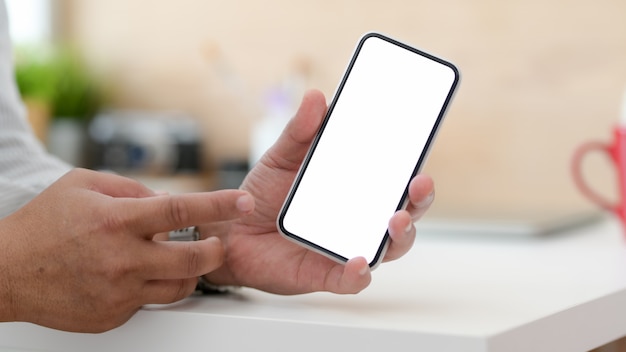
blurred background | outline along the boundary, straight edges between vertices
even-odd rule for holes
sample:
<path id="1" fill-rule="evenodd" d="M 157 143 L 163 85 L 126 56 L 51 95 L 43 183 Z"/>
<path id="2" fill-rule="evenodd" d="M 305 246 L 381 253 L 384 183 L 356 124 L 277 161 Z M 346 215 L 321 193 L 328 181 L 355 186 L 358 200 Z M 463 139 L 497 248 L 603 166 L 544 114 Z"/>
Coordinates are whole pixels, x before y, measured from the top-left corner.
<path id="1" fill-rule="evenodd" d="M 558 0 L 417 0 L 331 0 L 302 1 L 284 0 L 252 1 L 182 0 L 8 0 L 10 19 L 15 44 L 18 78 L 34 126 L 50 150 L 82 166 L 108 169 L 153 180 L 199 179 L 191 188 L 237 187 L 248 166 L 265 150 L 297 107 L 305 89 L 322 89 L 329 102 L 359 37 L 366 31 L 377 30 L 457 64 L 462 74 L 461 84 L 424 170 L 435 178 L 438 193 L 434 211 L 456 209 L 567 209 L 590 207 L 574 186 L 570 172 L 571 156 L 578 145 L 588 140 L 611 140 L 613 126 L 618 122 L 626 81 L 626 2 L 619 0 L 580 1 Z M 600 155 L 585 160 L 585 174 L 607 197 L 618 198 L 613 167 Z"/>

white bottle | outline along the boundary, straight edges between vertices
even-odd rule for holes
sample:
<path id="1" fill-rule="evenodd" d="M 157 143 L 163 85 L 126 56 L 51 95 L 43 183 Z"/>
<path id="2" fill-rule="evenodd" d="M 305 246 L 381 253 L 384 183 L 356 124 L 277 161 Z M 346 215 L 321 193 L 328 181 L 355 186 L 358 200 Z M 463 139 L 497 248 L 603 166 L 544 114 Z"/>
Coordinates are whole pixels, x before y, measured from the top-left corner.
<path id="1" fill-rule="evenodd" d="M 295 112 L 289 93 L 280 87 L 271 90 L 266 98 L 265 113 L 262 119 L 253 126 L 251 134 L 249 161 L 249 167 L 251 168 L 260 160 L 263 155 L 274 143 L 278 138 L 286 125 Z"/>

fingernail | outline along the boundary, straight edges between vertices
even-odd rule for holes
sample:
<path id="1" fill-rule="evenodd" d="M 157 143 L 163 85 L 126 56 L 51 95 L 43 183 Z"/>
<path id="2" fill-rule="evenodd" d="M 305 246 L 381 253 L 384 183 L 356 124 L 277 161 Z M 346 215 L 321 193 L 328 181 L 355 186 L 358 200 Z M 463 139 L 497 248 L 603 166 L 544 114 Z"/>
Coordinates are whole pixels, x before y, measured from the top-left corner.
<path id="1" fill-rule="evenodd" d="M 207 238 L 206 237 L 205 241 L 215 243 L 213 244 L 217 244 L 221 242 L 219 238 L 215 236 L 212 236 Z"/>
<path id="2" fill-rule="evenodd" d="M 433 202 L 434 198 L 434 191 L 431 192 L 431 193 L 420 201 L 416 203 L 414 203 L 414 206 L 417 208 L 427 207 L 428 206 Z"/>
<path id="3" fill-rule="evenodd" d="M 251 212 L 254 208 L 254 200 L 251 195 L 247 194 L 246 194 L 239 197 L 236 202 L 236 206 L 239 211 L 246 213 Z"/>
<path id="4" fill-rule="evenodd" d="M 405 233 L 409 233 L 412 229 L 414 225 L 413 222 L 409 222 L 408 226 L 405 229 Z"/>
<path id="5" fill-rule="evenodd" d="M 155 195 L 159 196 L 163 196 L 171 194 L 170 193 L 170 192 L 163 190 L 156 190 L 154 191 Z"/>
<path id="6" fill-rule="evenodd" d="M 369 267 L 367 266 L 363 267 L 359 272 L 359 275 L 364 276 L 369 271 Z"/>

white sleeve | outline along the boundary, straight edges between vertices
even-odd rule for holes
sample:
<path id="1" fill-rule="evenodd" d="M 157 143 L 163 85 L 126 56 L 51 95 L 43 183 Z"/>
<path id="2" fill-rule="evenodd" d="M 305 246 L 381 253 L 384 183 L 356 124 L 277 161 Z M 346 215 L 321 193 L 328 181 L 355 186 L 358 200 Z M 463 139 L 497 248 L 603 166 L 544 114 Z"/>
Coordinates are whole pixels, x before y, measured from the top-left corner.
<path id="1" fill-rule="evenodd" d="M 4 1 L 0 1 L 0 219 L 16 210 L 69 170 L 71 166 L 48 154 L 42 145 L 35 136 L 26 119 L 25 110 L 17 89 L 14 75 L 12 46 L 8 30 L 8 23 L 6 7 Z"/>

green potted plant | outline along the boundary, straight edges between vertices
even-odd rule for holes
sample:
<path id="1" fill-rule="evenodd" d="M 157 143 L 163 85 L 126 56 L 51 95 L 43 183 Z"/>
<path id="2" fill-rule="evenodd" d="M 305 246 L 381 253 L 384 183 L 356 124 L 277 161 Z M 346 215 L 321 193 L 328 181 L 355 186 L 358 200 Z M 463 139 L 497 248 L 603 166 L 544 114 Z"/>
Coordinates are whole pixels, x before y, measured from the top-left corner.
<path id="1" fill-rule="evenodd" d="M 99 84 L 76 51 L 68 48 L 60 48 L 51 51 L 31 49 L 18 50 L 16 57 L 16 79 L 21 94 L 29 109 L 29 115 L 32 123 L 34 119 L 32 110 L 42 106 L 43 110 L 47 111 L 50 120 L 47 124 L 46 136 L 41 139 L 46 141 L 49 151 L 70 163 L 79 166 L 83 164 L 85 137 L 85 129 L 88 122 L 100 109 L 102 102 L 102 91 Z"/>
<path id="2" fill-rule="evenodd" d="M 66 118 L 81 121 L 87 121 L 93 117 L 98 111 L 101 105 L 101 90 L 97 81 L 81 59 L 80 56 L 73 51 L 68 49 L 59 51 L 52 63 L 55 73 L 56 71 L 55 85 L 51 98 L 52 115 L 54 119 Z"/>
<path id="3" fill-rule="evenodd" d="M 41 140 L 45 142 L 51 112 L 51 108 L 57 76 L 57 72 L 52 64 L 48 54 L 41 50 L 36 50 L 32 48 L 27 48 L 21 47 L 16 52 L 15 78 L 22 98 L 27 108 L 29 120 L 37 137 Z"/>

